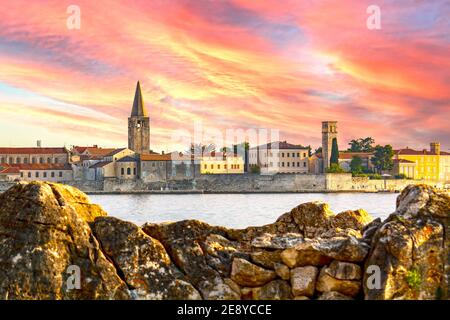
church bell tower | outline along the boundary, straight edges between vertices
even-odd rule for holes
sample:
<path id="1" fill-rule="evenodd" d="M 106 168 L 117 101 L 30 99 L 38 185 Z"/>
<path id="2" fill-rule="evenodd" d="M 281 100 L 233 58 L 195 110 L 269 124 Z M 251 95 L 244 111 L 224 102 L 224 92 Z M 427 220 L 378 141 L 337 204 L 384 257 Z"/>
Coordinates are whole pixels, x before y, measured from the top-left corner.
<path id="1" fill-rule="evenodd" d="M 135 95 L 132 109 L 130 117 L 128 119 L 128 148 L 139 154 L 145 154 L 149 153 L 150 147 L 150 120 L 148 116 L 146 108 L 145 108 L 139 80 L 137 83 Z"/>

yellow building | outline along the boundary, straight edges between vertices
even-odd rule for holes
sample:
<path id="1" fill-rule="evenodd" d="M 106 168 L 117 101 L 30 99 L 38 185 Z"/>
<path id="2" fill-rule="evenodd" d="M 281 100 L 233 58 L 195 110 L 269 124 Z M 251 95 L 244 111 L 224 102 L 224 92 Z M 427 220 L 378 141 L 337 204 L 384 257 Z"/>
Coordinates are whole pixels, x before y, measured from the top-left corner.
<path id="1" fill-rule="evenodd" d="M 442 181 L 450 181 L 450 153 L 446 152 L 441 152 L 439 143 L 434 142 L 430 144 L 430 150 L 425 150 L 419 151 L 408 148 L 397 150 L 395 149 L 394 160 L 406 160 L 415 163 L 413 178 L 410 173 L 408 176 L 415 179 Z"/>
<path id="2" fill-rule="evenodd" d="M 209 156 L 202 156 L 200 164 L 201 174 L 244 174 L 244 161 L 242 157 L 233 154 L 229 155 L 222 153 L 214 153 Z"/>

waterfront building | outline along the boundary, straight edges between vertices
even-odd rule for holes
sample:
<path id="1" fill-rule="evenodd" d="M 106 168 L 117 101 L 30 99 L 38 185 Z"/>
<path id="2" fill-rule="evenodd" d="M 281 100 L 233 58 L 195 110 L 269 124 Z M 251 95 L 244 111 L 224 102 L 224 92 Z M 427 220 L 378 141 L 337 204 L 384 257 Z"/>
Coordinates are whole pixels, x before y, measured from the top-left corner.
<path id="1" fill-rule="evenodd" d="M 9 165 L 18 164 L 64 164 L 69 163 L 70 156 L 68 150 L 64 147 L 41 147 L 0 147 L 0 164 L 11 164 Z"/>
<path id="2" fill-rule="evenodd" d="M 262 173 L 308 173 L 309 169 L 309 163 L 308 159 L 309 155 L 309 148 L 304 146 L 291 144 L 286 141 L 281 141 L 277 142 L 273 142 L 255 147 L 249 148 L 249 163 L 250 167 L 254 166 L 258 166 Z"/>
<path id="3" fill-rule="evenodd" d="M 226 153 L 218 152 L 214 152 L 209 155 L 201 157 L 200 166 L 201 174 L 244 174 L 245 160 L 240 156 L 236 155 L 232 152 Z"/>
<path id="4" fill-rule="evenodd" d="M 392 175 L 395 176 L 402 175 L 407 178 L 411 179 L 415 179 L 415 172 L 416 162 L 404 159 L 393 159 L 393 164 Z"/>
<path id="5" fill-rule="evenodd" d="M 20 174 L 20 180 L 29 181 L 39 181 L 62 182 L 67 182 L 73 180 L 73 170 L 71 165 L 67 163 L 62 164 L 56 163 L 45 163 L 41 164 L 37 163 L 32 164 L 28 163 L 29 164 L 14 164 L 13 166 L 19 170 Z"/>
<path id="6" fill-rule="evenodd" d="M 140 179 L 141 179 L 145 182 L 152 182 L 174 180 L 190 180 L 199 175 L 200 173 L 200 158 L 197 158 L 193 155 L 176 152 L 165 154 L 155 154 L 157 153 L 140 155 L 139 170 Z"/>
<path id="7" fill-rule="evenodd" d="M 430 150 L 425 149 L 420 151 L 412 149 L 408 147 L 404 148 L 405 149 L 394 150 L 394 160 L 406 160 L 415 163 L 414 172 L 414 178 L 417 179 L 441 181 L 450 181 L 450 153 L 441 151 L 440 148 L 440 143 L 436 142 L 432 142 L 430 145 Z"/>
<path id="8" fill-rule="evenodd" d="M 139 80 L 137 83 L 134 100 L 130 117 L 128 119 L 128 148 L 139 154 L 148 154 L 150 151 L 150 119 L 148 116 L 147 111 L 145 107 L 140 86 Z"/>
<path id="9" fill-rule="evenodd" d="M 119 149 L 114 149 L 100 159 L 92 159 L 84 160 L 84 163 L 89 162 L 95 162 L 86 169 L 85 171 L 85 166 L 82 166 L 86 180 L 102 180 L 110 178 L 125 179 L 138 179 L 138 166 L 135 152 L 127 148 L 117 148 Z"/>
<path id="10" fill-rule="evenodd" d="M 170 170 L 171 166 L 171 154 L 144 154 L 139 156 L 140 162 L 140 177 L 144 182 L 167 181 L 169 175 L 168 171 Z"/>
<path id="11" fill-rule="evenodd" d="M 0 164 L 0 181 L 6 181 L 10 182 L 12 181 L 16 181 L 20 180 L 20 172 L 19 168 L 15 167 L 12 167 L 7 164 Z"/>

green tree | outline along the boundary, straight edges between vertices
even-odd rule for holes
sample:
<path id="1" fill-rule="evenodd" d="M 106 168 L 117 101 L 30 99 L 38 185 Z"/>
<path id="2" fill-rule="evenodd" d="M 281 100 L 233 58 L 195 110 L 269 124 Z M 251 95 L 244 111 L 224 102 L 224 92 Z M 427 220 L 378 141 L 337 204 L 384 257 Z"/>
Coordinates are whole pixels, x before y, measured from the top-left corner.
<path id="1" fill-rule="evenodd" d="M 338 148 L 337 139 L 335 138 L 333 138 L 332 143 L 332 147 L 330 161 L 330 165 L 333 164 L 338 164 L 339 162 L 339 152 Z"/>
<path id="2" fill-rule="evenodd" d="M 360 156 L 354 156 L 351 161 L 350 164 L 350 169 L 353 175 L 360 174 L 363 172 L 363 168 L 362 164 L 363 162 Z"/>
<path id="3" fill-rule="evenodd" d="M 327 169 L 326 172 L 329 173 L 344 173 L 346 172 L 340 165 L 336 163 L 332 163 Z"/>
<path id="4" fill-rule="evenodd" d="M 314 154 L 317 154 L 322 153 L 322 147 L 317 147 L 319 148 L 315 149 Z"/>
<path id="5" fill-rule="evenodd" d="M 376 141 L 371 137 L 367 137 L 365 138 L 361 138 L 354 140 L 356 139 L 351 140 L 349 144 L 351 148 L 348 148 L 348 151 L 355 152 L 372 152 L 374 149 L 373 145 Z"/>
<path id="6" fill-rule="evenodd" d="M 374 149 L 374 155 L 371 160 L 372 163 L 376 169 L 378 173 L 382 173 L 382 171 L 389 170 L 393 169 L 393 160 L 392 158 L 394 154 L 393 150 L 391 145 L 384 145 L 386 146 L 377 145 Z"/>

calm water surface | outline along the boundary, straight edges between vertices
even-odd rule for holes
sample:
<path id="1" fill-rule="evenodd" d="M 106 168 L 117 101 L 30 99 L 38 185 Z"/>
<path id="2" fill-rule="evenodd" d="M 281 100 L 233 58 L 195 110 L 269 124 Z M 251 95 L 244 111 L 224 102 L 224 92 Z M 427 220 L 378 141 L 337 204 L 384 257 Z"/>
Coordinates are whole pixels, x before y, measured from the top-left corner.
<path id="1" fill-rule="evenodd" d="M 313 193 L 309 194 L 201 194 L 161 195 L 151 194 L 129 195 L 90 195 L 92 202 L 99 204 L 111 215 L 141 225 L 146 222 L 154 222 L 175 221 L 187 219 L 196 219 L 204 221 L 210 224 L 238 228 L 262 225 L 274 222 L 280 215 L 303 203 L 317 200 L 327 202 L 333 211 L 337 213 L 345 210 L 362 208 L 368 211 L 374 218 L 378 217 L 385 218 L 395 210 L 395 201 L 398 194 L 388 193 Z"/>

